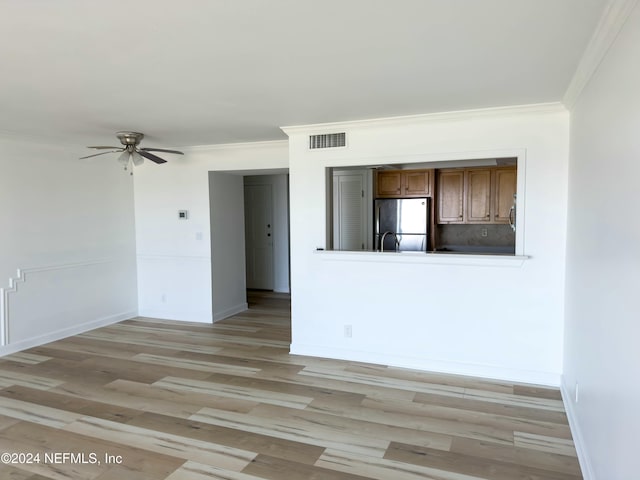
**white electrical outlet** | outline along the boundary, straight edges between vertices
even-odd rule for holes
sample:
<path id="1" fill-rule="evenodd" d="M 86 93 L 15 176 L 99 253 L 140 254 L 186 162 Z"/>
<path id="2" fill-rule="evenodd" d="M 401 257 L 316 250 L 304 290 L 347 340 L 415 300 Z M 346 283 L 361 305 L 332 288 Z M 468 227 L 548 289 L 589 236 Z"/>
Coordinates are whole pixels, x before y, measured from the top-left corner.
<path id="1" fill-rule="evenodd" d="M 575 403 L 578 403 L 579 399 L 579 385 L 576 381 L 575 388 Z"/>
<path id="2" fill-rule="evenodd" d="M 345 325 L 344 328 L 344 337 L 347 338 L 351 338 L 352 336 L 352 325 Z"/>
<path id="3" fill-rule="evenodd" d="M 487 237 L 488 235 L 488 229 L 486 228 L 482 228 L 481 232 L 481 236 L 483 237 Z"/>

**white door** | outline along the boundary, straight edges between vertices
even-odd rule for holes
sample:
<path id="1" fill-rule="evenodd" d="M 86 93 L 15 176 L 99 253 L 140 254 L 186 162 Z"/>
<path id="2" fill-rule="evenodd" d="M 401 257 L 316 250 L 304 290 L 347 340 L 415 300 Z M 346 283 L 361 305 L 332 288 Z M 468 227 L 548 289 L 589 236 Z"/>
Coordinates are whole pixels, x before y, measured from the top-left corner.
<path id="1" fill-rule="evenodd" d="M 245 185 L 244 189 L 245 199 L 245 228 L 246 280 L 247 288 L 254 289 L 273 290 L 273 248 L 272 189 L 272 185 Z"/>
<path id="2" fill-rule="evenodd" d="M 368 244 L 367 239 L 367 201 L 365 193 L 366 187 L 366 172 L 360 171 L 339 172 L 334 172 L 333 181 L 333 249 L 338 250 L 365 250 Z"/>

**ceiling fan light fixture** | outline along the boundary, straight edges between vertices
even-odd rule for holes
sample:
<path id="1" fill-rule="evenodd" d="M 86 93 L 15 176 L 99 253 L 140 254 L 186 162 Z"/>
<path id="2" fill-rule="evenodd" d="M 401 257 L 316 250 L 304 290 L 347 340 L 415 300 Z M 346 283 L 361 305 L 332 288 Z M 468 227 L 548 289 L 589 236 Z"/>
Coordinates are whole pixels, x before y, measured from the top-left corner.
<path id="1" fill-rule="evenodd" d="M 144 161 L 144 159 L 138 152 L 134 150 L 135 151 L 131 152 L 131 157 L 133 164 L 133 165 L 137 166 L 141 165 Z"/>
<path id="2" fill-rule="evenodd" d="M 118 162 L 124 166 L 126 170 L 126 168 L 130 160 L 130 152 L 126 150 L 118 157 Z"/>

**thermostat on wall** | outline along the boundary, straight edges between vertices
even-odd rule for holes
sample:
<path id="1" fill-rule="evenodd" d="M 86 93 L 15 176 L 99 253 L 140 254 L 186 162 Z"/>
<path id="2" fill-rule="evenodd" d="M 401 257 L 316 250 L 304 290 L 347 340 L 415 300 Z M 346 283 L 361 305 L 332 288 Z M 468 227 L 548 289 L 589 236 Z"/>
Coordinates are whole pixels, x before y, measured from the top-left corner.
<path id="1" fill-rule="evenodd" d="M 178 213 L 178 218 L 184 220 L 188 219 L 188 211 L 186 210 L 179 210 Z"/>

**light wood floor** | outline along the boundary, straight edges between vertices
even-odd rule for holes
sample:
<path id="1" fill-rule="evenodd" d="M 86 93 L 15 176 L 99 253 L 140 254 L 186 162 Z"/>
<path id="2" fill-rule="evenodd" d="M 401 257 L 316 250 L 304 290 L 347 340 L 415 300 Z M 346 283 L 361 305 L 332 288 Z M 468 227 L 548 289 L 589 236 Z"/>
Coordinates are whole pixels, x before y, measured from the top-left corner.
<path id="1" fill-rule="evenodd" d="M 582 479 L 559 391 L 547 388 L 420 372 L 374 365 L 287 355 L 290 338 L 289 299 L 281 294 L 251 294 L 251 310 L 214 325 L 135 319 L 11 355 L 0 360 L 0 452 L 35 455 L 9 458 L 19 463 L 0 464 L 0 479 L 57 479 L 249 480 L 378 479 L 490 480 Z"/>

